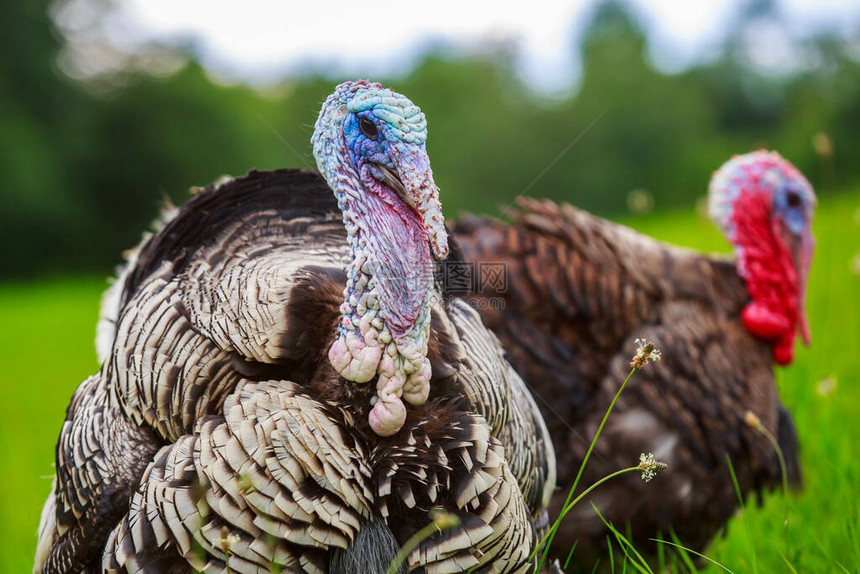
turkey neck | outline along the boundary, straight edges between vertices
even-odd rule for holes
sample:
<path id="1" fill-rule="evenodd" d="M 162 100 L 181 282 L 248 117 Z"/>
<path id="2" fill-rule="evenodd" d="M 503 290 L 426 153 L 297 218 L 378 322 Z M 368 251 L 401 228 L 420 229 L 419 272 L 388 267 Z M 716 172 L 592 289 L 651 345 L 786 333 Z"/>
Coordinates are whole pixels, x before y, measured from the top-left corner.
<path id="1" fill-rule="evenodd" d="M 433 284 L 432 263 L 427 233 L 417 212 L 405 204 L 388 188 L 382 185 L 373 185 L 374 189 L 359 189 L 359 174 L 352 170 L 354 176 L 340 179 L 337 193 L 349 239 L 351 264 L 344 293 L 345 299 L 341 307 L 342 319 L 339 330 L 341 337 L 352 331 L 364 338 L 377 338 L 383 346 L 392 339 L 397 343 L 398 349 L 410 342 L 426 349 L 426 327 L 429 323 L 429 297 Z"/>

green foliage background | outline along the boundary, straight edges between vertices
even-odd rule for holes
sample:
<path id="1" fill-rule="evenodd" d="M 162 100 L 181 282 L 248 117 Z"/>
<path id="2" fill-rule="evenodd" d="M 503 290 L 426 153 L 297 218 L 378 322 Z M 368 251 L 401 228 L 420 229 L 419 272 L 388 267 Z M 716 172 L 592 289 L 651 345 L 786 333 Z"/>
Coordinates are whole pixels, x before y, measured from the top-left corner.
<path id="1" fill-rule="evenodd" d="M 860 394 L 860 279 L 860 221 L 860 177 L 860 67 L 856 47 L 826 33 L 796 40 L 815 65 L 784 74 L 764 73 L 749 62 L 743 44 L 744 32 L 760 18 L 776 17 L 773 1 L 750 0 L 738 14 L 715 58 L 674 75 L 661 72 L 650 63 L 647 33 L 619 2 L 602 2 L 594 11 L 579 46 L 584 74 L 577 92 L 558 99 L 535 93 L 514 73 L 515 52 L 499 47 L 463 54 L 441 48 L 430 51 L 406 76 L 377 79 L 412 97 L 429 116 L 429 148 L 447 216 L 464 210 L 495 213 L 520 193 L 569 201 L 599 214 L 618 218 L 658 238 L 697 248 L 725 251 L 725 242 L 695 211 L 712 171 L 731 155 L 760 147 L 777 148 L 809 177 L 822 199 L 816 227 L 819 246 L 810 281 L 809 310 L 815 343 L 791 368 L 778 371 L 781 395 L 795 416 L 803 446 L 807 490 L 797 498 L 769 497 L 762 509 L 752 505 L 730 525 L 728 536 L 716 542 L 709 554 L 737 572 L 860 572 L 860 425 L 856 424 Z M 213 82 L 190 51 L 173 50 L 186 64 L 166 75 L 123 69 L 107 78 L 78 83 L 57 70 L 57 55 L 64 44 L 49 16 L 50 0 L 0 4 L 0 165 L 3 181 L 0 196 L 0 408 L 0 572 L 30 571 L 40 506 L 48 491 L 54 445 L 72 390 L 97 368 L 92 344 L 99 296 L 123 249 L 135 244 L 165 196 L 181 203 L 191 187 L 256 168 L 312 167 L 309 140 L 320 102 L 342 78 L 308 72 L 265 91 Z M 657 214 L 631 217 L 627 201 L 633 189 L 653 203 Z M 783 527 L 784 504 L 788 504 L 788 527 Z"/>
<path id="2" fill-rule="evenodd" d="M 582 80 L 577 92 L 561 99 L 536 94 L 514 73 L 515 50 L 493 45 L 466 54 L 441 47 L 432 50 L 404 77 L 375 78 L 414 98 L 428 115 L 430 132 L 428 146 L 448 217 L 464 210 L 494 212 L 521 193 L 563 199 L 605 216 L 627 212 L 627 192 L 646 189 L 658 210 L 693 205 L 705 192 L 710 173 L 731 155 L 764 146 L 780 150 L 812 180 L 821 195 L 860 180 L 860 66 L 854 45 L 825 34 L 795 40 L 815 66 L 780 75 L 760 70 L 750 63 L 743 38 L 765 19 L 778 19 L 778 5 L 770 0 L 752 0 L 739 12 L 715 59 L 678 74 L 661 73 L 651 64 L 645 30 L 620 2 L 610 0 L 595 7 L 576 50 L 581 54 Z M 127 70 L 81 84 L 57 71 L 56 58 L 63 44 L 47 14 L 48 0 L 5 4 L 0 11 L 7 33 L 0 35 L 0 150 L 4 179 L 0 202 L 0 278 L 83 270 L 108 271 L 152 219 L 163 196 L 182 202 L 190 187 L 204 185 L 223 175 L 240 175 L 253 168 L 312 167 L 309 139 L 320 103 L 340 79 L 307 73 L 265 91 L 213 82 L 191 53 L 173 48 L 173 56 L 187 61 L 178 71 L 166 75 Z"/>

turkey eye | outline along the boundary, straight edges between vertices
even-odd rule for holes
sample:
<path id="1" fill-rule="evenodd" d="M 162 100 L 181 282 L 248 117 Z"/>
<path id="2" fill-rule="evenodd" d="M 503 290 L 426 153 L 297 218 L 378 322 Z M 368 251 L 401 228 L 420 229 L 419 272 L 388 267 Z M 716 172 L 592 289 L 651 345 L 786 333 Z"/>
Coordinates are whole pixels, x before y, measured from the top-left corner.
<path id="1" fill-rule="evenodd" d="M 796 208 L 801 205 L 802 201 L 799 195 L 795 192 L 789 191 L 786 196 L 786 200 L 787 204 L 790 208 Z"/>
<path id="2" fill-rule="evenodd" d="M 362 133 L 368 137 L 374 140 L 378 137 L 378 129 L 376 125 L 370 120 L 362 116 L 359 121 L 359 126 Z"/>

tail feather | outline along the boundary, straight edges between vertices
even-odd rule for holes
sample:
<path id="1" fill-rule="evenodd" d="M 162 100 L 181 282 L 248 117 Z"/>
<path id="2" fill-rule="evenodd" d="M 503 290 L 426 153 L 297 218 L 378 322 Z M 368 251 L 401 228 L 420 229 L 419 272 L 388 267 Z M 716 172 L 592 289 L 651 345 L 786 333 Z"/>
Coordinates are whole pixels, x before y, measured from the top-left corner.
<path id="1" fill-rule="evenodd" d="M 99 318 L 96 328 L 96 336 L 95 343 L 98 362 L 102 364 L 106 361 L 111 351 L 116 332 L 116 325 L 123 303 L 123 297 L 127 280 L 130 274 L 137 265 L 138 255 L 150 239 L 167 225 L 178 214 L 178 208 L 171 203 L 169 199 L 165 198 L 159 214 L 150 225 L 150 230 L 143 233 L 141 240 L 136 246 L 124 252 L 125 262 L 117 267 L 116 277 L 110 279 L 110 285 L 102 295 L 100 306 Z"/>
<path id="2" fill-rule="evenodd" d="M 47 560 L 53 546 L 58 537 L 56 514 L 56 476 L 53 481 L 51 491 L 44 505 L 42 510 L 38 532 L 38 539 L 34 563 L 33 573 L 38 574 Z"/>

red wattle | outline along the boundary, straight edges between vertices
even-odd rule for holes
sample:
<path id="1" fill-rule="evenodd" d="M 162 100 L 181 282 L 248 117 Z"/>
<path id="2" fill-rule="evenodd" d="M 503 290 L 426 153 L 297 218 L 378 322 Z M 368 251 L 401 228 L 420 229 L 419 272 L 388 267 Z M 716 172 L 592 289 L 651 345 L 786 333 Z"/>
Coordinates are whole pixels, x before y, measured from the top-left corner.
<path id="1" fill-rule="evenodd" d="M 799 307 L 803 304 L 799 276 L 791 250 L 784 240 L 785 231 L 782 222 L 771 218 L 772 196 L 764 193 L 752 193 L 744 189 L 735 201 L 732 219 L 736 230 L 732 239 L 738 250 L 740 275 L 745 279 L 751 301 L 743 310 L 741 316 L 743 324 L 753 336 L 773 344 L 774 361 L 781 365 L 792 363 L 794 341 L 798 327 L 803 328 Z"/>
<path id="2" fill-rule="evenodd" d="M 773 354 L 775 362 L 782 366 L 788 365 L 793 361 L 794 343 L 795 334 L 793 330 L 780 337 L 773 347 Z"/>
<path id="3" fill-rule="evenodd" d="M 752 302 L 745 307 L 741 316 L 744 325 L 751 334 L 762 339 L 772 340 L 782 336 L 786 332 L 793 332 L 791 323 L 787 317 L 783 314 L 779 314 L 756 302 Z"/>

